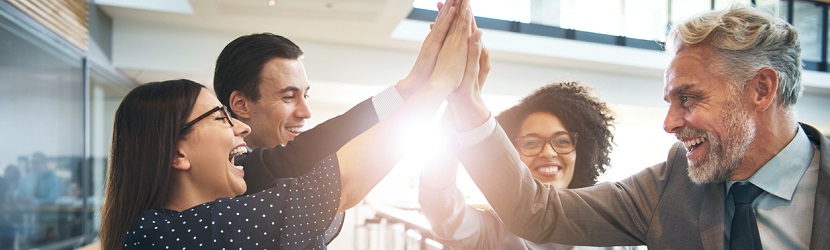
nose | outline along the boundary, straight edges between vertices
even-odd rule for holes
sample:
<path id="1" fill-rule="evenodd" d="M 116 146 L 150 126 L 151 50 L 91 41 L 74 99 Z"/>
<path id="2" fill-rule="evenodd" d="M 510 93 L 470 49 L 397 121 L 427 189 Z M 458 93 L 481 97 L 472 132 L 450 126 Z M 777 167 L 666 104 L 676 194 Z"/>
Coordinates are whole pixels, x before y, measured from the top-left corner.
<path id="1" fill-rule="evenodd" d="M 680 108 L 676 108 L 673 104 L 672 106 L 670 106 L 665 118 L 663 126 L 665 131 L 668 133 L 674 133 L 685 124 L 684 115 L 683 117 L 683 112 Z"/>
<path id="2" fill-rule="evenodd" d="M 552 158 L 558 156 L 558 154 L 554 149 L 550 141 L 549 141 L 544 144 L 544 145 L 541 152 L 540 152 L 538 156 L 541 157 Z"/>
<path id="3" fill-rule="evenodd" d="M 233 129 L 236 136 L 244 137 L 250 134 L 251 130 L 251 129 L 248 125 L 241 121 L 235 118 L 231 118 L 234 119 L 234 125 Z"/>
<path id="4" fill-rule="evenodd" d="M 298 104 L 294 112 L 294 116 L 298 118 L 304 119 L 308 119 L 311 117 L 311 113 L 307 98 L 303 96 L 299 98 L 299 100 Z"/>

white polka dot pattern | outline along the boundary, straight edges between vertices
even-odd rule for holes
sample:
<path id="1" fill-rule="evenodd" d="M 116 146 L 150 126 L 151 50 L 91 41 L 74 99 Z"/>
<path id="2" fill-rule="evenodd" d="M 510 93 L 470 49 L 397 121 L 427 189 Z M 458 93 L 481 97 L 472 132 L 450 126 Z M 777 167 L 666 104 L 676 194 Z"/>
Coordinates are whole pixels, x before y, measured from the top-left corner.
<path id="1" fill-rule="evenodd" d="M 181 212 L 163 209 L 146 210 L 134 221 L 125 238 L 124 249 L 326 249 L 325 245 L 337 234 L 342 226 L 342 214 L 336 214 L 340 200 L 340 175 L 336 156 L 332 155 L 320 162 L 314 170 L 306 176 L 295 178 L 277 179 L 271 188 L 258 193 L 234 198 L 225 198 L 199 205 Z"/>

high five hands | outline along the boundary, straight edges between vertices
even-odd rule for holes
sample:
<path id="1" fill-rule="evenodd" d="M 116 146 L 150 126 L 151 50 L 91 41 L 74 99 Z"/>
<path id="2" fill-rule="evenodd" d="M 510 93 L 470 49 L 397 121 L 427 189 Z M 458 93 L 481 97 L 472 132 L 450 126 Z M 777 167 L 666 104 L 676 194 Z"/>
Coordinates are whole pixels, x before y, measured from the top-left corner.
<path id="1" fill-rule="evenodd" d="M 414 66 L 408 75 L 395 86 L 404 98 L 426 84 L 438 84 L 454 90 L 448 98 L 454 103 L 464 103 L 466 107 L 475 102 L 480 102 L 480 90 L 490 70 L 489 56 L 481 41 L 481 32 L 477 27 L 470 6 L 470 0 L 447 0 L 446 3 L 437 3 L 439 12 L 435 22 L 429 25 L 431 30 L 424 40 Z"/>
<path id="2" fill-rule="evenodd" d="M 443 84 L 447 87 L 455 87 L 448 99 L 452 110 L 455 115 L 456 125 L 456 130 L 465 131 L 484 123 L 490 114 L 481 97 L 481 91 L 490 69 L 489 55 L 481 40 L 482 31 L 477 28 L 470 6 L 470 0 L 449 0 L 444 4 L 438 4 L 439 14 L 435 23 L 431 25 L 431 31 L 426 40 L 424 46 L 436 46 L 433 42 L 438 43 L 434 39 L 446 33 L 446 37 L 438 54 L 436 63 L 429 82 L 433 84 Z"/>

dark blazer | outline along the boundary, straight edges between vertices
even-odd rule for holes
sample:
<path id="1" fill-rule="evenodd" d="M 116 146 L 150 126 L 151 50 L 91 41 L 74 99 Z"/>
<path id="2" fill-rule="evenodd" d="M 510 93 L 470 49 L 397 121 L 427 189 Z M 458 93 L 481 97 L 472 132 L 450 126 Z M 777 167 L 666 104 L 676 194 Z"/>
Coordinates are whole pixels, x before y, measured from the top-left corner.
<path id="1" fill-rule="evenodd" d="M 256 149 L 247 155 L 235 158 L 235 162 L 246 168 L 244 178 L 247 184 L 247 194 L 259 192 L 270 187 L 273 181 L 280 178 L 298 177 L 310 172 L 317 163 L 328 156 L 333 154 L 349 141 L 379 122 L 377 115 L 370 98 L 358 104 L 343 114 L 330 119 L 299 135 L 286 145 L 268 149 L 264 148 Z"/>
<path id="2" fill-rule="evenodd" d="M 724 186 L 720 184 L 695 185 L 688 177 L 687 169 L 686 150 L 680 143 L 674 145 L 670 151 L 666 162 L 655 165 L 619 182 L 599 184 L 588 188 L 557 191 L 534 180 L 500 127 L 485 140 L 476 145 L 460 150 L 458 156 L 470 175 L 509 230 L 520 237 L 538 242 L 552 242 L 574 245 L 646 245 L 652 249 L 724 249 Z M 814 128 L 805 124 L 800 125 L 820 152 L 820 164 L 815 200 L 814 218 L 810 245 L 810 249 L 830 249 L 830 145 L 830 141 Z"/>

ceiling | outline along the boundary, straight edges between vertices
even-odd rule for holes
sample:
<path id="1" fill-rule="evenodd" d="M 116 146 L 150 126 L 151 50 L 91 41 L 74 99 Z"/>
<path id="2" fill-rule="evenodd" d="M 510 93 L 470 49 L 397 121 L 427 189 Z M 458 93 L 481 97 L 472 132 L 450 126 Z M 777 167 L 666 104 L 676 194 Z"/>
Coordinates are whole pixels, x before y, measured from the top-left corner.
<path id="1" fill-rule="evenodd" d="M 115 20 L 122 19 L 138 20 L 161 25 L 174 25 L 196 29 L 237 34 L 246 34 L 262 32 L 271 32 L 295 39 L 356 45 L 390 47 L 412 47 L 413 43 L 402 43 L 390 38 L 390 34 L 399 22 L 404 19 L 412 9 L 412 1 L 384 0 L 275 0 L 275 5 L 270 6 L 267 0 L 200 0 L 196 1 L 178 0 L 151 0 L 139 1 L 99 0 L 95 2 Z M 144 4 L 125 5 L 125 2 L 144 2 Z M 181 6 L 191 6 L 189 10 Z"/>

